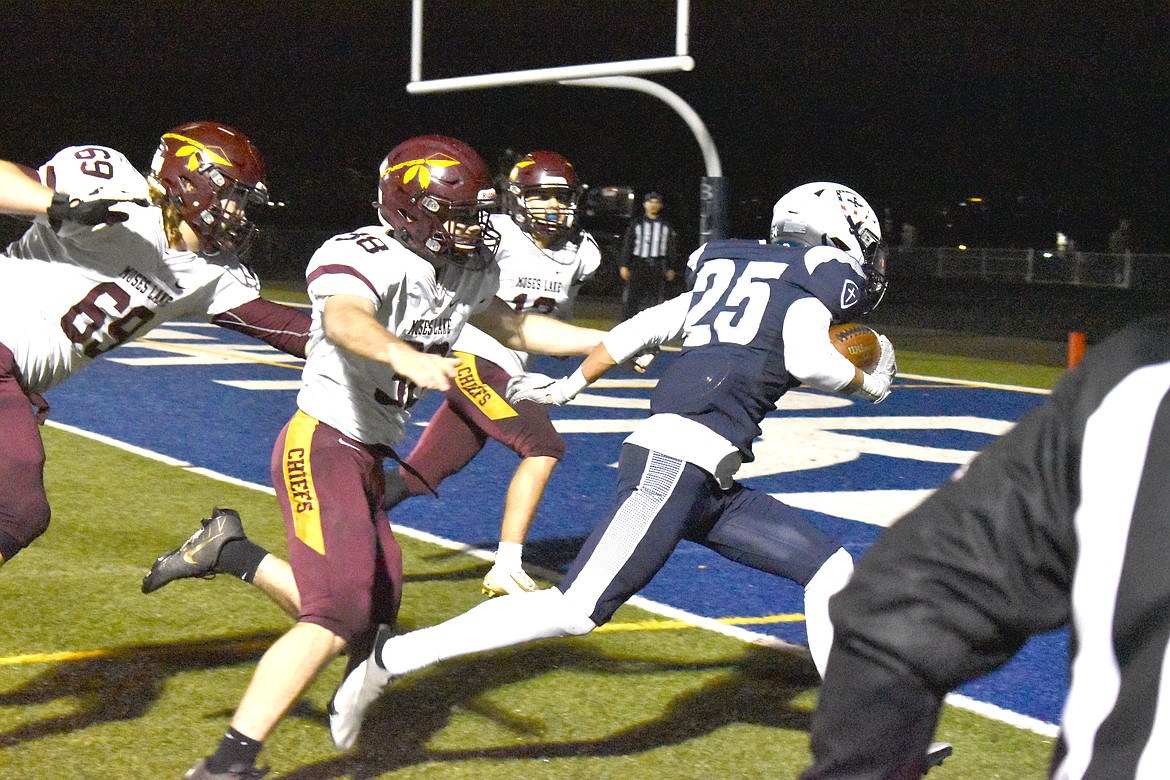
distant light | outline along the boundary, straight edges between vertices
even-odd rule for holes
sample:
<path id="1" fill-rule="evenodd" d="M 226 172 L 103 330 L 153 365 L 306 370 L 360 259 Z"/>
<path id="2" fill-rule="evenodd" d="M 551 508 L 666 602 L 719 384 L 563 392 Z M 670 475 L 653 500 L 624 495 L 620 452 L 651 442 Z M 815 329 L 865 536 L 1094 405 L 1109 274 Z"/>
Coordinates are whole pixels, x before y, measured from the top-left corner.
<path id="1" fill-rule="evenodd" d="M 1044 251 L 1046 252 L 1043 252 L 1042 257 L 1046 259 L 1049 259 L 1053 257 L 1053 253 L 1048 251 Z"/>
<path id="2" fill-rule="evenodd" d="M 957 249 L 961 251 L 965 251 L 969 248 L 965 245 L 963 244 L 959 244 L 961 245 L 958 245 Z"/>
<path id="3" fill-rule="evenodd" d="M 979 203 L 983 202 L 984 199 L 981 197 L 969 197 L 967 200 L 972 203 Z"/>

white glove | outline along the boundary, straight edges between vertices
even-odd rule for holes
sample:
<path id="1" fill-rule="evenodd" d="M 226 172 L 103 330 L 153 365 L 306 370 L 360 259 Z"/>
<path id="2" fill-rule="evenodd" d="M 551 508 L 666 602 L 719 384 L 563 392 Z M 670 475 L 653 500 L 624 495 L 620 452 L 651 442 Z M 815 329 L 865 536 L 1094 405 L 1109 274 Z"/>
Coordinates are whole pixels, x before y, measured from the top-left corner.
<path id="1" fill-rule="evenodd" d="M 631 361 L 633 370 L 637 373 L 644 373 L 653 362 L 659 350 L 657 347 L 647 348 L 647 349 L 634 357 Z"/>
<path id="2" fill-rule="evenodd" d="M 509 403 L 527 400 L 542 404 L 562 406 L 576 396 L 588 384 L 579 368 L 572 375 L 555 380 L 547 375 L 539 373 L 521 373 L 510 378 L 506 387 L 506 397 Z"/>
<path id="3" fill-rule="evenodd" d="M 897 368 L 894 349 L 893 345 L 887 337 L 879 334 L 878 339 L 881 348 L 881 352 L 878 363 L 875 369 L 875 373 L 887 374 L 892 378 L 897 374 Z"/>
<path id="4" fill-rule="evenodd" d="M 863 372 L 863 382 L 861 387 L 854 391 L 853 395 L 871 401 L 876 404 L 881 402 L 887 398 L 891 391 L 892 382 L 897 370 L 894 348 L 892 344 L 886 336 L 880 334 L 878 338 L 881 349 L 881 353 L 877 365 L 872 374 Z"/>

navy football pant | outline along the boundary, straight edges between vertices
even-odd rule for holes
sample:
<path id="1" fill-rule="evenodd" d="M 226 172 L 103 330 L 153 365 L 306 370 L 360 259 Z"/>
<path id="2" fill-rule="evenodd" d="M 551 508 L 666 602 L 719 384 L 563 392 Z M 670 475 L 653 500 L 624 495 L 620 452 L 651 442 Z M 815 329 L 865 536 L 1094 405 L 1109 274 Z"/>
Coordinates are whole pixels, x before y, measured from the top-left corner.
<path id="1" fill-rule="evenodd" d="M 764 493 L 738 484 L 723 492 L 711 475 L 692 464 L 634 445 L 624 444 L 619 463 L 619 486 L 614 510 L 592 532 L 559 588 L 572 605 L 599 626 L 609 620 L 617 609 L 654 578 L 682 538 L 699 543 L 738 563 L 807 585 L 817 571 L 841 546 L 832 538 L 818 529 L 799 511 Z"/>

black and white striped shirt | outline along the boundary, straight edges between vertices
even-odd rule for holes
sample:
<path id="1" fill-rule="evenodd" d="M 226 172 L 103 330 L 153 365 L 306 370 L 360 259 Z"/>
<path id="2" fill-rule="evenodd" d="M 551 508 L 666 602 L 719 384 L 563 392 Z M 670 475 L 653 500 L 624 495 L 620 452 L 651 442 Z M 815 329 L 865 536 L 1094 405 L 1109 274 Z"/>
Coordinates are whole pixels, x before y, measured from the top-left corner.
<path id="1" fill-rule="evenodd" d="M 631 222 L 624 240 L 623 261 L 628 262 L 635 259 L 672 262 L 677 260 L 676 233 L 663 219 L 651 219 L 643 217 Z"/>
<path id="2" fill-rule="evenodd" d="M 861 560 L 849 585 L 830 603 L 836 637 L 812 730 L 815 764 L 803 778 L 869 778 L 903 776 L 896 771 L 917 770 L 933 734 L 943 696 L 954 687 L 1003 665 L 1032 634 L 1071 625 L 1071 673 L 1052 776 L 1061 780 L 1167 777 L 1170 760 L 1170 409 L 1170 316 L 1132 325 L 1089 351 L 1084 361 L 1058 384 L 1050 399 L 978 456 L 962 478 L 947 484 L 885 532 Z"/>

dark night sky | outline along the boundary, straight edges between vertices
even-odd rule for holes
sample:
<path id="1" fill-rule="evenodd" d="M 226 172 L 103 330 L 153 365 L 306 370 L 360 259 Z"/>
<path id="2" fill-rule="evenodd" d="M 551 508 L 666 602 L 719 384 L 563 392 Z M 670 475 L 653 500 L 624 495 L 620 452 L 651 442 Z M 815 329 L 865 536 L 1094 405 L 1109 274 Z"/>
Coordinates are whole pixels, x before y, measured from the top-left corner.
<path id="1" fill-rule="evenodd" d="M 1132 218 L 1143 250 L 1170 251 L 1170 3 L 983 3 L 742 2 L 692 2 L 690 51 L 698 64 L 694 72 L 648 77 L 678 93 L 702 115 L 717 144 L 731 193 L 733 230 L 743 235 L 761 232 L 773 200 L 790 187 L 813 178 L 837 179 L 855 187 L 897 224 L 907 219 L 947 240 L 940 211 L 969 196 L 984 196 L 990 213 L 966 240 L 1039 245 L 1063 229 L 1088 248 L 1101 244 L 1122 215 Z M 420 132 L 441 132 L 468 140 L 494 165 L 507 149 L 553 148 L 567 155 L 592 185 L 619 183 L 663 190 L 675 222 L 693 235 L 703 161 L 694 137 L 670 107 L 638 93 L 546 85 L 408 96 L 410 2 L 157 2 L 7 4 L 0 34 L 0 99 L 6 121 L 0 136 L 0 156 L 36 165 L 64 144 L 98 142 L 116 146 L 145 168 L 161 132 L 187 120 L 210 117 L 236 126 L 251 137 L 267 159 L 274 195 L 288 201 L 291 219 L 343 228 L 369 223 L 377 161 L 398 141 Z M 429 0 L 426 78 L 673 54 L 673 0 L 530 2 Z"/>

